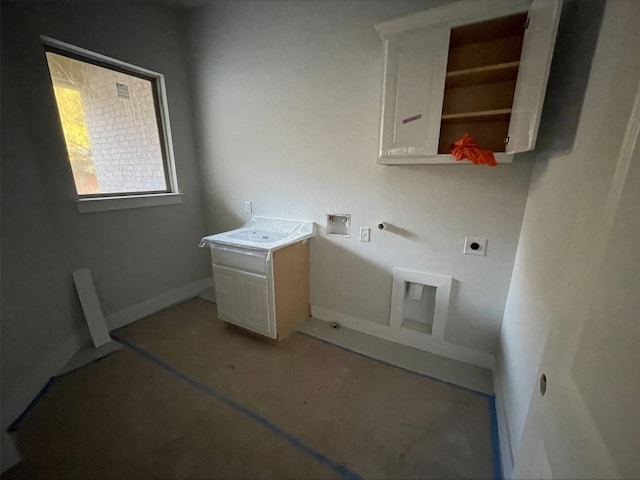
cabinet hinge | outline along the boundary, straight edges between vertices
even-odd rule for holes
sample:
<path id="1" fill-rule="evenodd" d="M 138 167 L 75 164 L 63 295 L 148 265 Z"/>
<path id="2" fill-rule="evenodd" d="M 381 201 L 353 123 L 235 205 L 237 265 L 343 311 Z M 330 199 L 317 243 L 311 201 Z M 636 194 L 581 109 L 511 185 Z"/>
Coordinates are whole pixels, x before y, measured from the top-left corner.
<path id="1" fill-rule="evenodd" d="M 505 137 L 504 142 L 505 144 L 509 144 L 510 138 L 510 136 L 506 136 L 508 137 Z"/>
<path id="2" fill-rule="evenodd" d="M 530 24 L 530 16 L 528 15 L 524 25 L 524 30 L 527 30 Z"/>

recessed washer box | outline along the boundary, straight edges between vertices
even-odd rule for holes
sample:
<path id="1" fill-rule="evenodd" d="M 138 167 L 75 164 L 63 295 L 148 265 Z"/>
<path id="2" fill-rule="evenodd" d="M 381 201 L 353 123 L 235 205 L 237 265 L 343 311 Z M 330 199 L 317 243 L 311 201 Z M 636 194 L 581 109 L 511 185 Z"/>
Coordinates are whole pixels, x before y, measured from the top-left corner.
<path id="1" fill-rule="evenodd" d="M 326 214 L 326 234 L 329 236 L 350 237 L 351 214 Z"/>

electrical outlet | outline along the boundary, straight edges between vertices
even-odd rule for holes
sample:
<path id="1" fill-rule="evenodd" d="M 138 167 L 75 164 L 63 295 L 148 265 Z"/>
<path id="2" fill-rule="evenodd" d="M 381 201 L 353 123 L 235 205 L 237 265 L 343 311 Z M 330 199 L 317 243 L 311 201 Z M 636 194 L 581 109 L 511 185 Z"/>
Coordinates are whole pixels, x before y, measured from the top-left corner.
<path id="1" fill-rule="evenodd" d="M 370 228 L 366 227 L 360 227 L 360 231 L 359 240 L 362 242 L 370 242 Z"/>
<path id="2" fill-rule="evenodd" d="M 245 213 L 252 213 L 252 202 L 250 201 L 245 201 L 244 205 L 244 209 Z"/>
<path id="3" fill-rule="evenodd" d="M 465 242 L 463 252 L 464 254 L 471 255 L 486 256 L 487 239 L 479 237 L 465 237 Z"/>

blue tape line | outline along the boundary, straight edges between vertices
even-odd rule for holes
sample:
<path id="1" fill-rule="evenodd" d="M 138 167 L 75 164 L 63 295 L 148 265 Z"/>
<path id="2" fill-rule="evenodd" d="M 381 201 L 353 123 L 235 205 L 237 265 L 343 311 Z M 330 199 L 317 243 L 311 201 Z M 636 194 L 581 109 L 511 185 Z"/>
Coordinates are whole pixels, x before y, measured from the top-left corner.
<path id="1" fill-rule="evenodd" d="M 63 378 L 105 358 L 106 358 L 118 350 L 116 349 L 103 356 L 97 358 L 85 364 L 78 366 L 78 367 L 63 374 L 52 376 L 36 396 L 19 416 L 11 423 L 7 429 L 7 431 L 12 432 L 16 431 L 21 423 L 27 415 L 48 391 L 56 380 Z"/>
<path id="2" fill-rule="evenodd" d="M 446 384 L 447 385 L 453 388 L 484 397 L 493 399 L 494 395 L 493 395 L 466 387 L 418 372 L 409 369 L 368 355 L 331 342 L 327 340 L 317 337 L 301 331 L 296 331 L 294 333 L 303 335 L 323 343 L 339 349 L 374 361 L 403 371 L 424 378 Z"/>
<path id="3" fill-rule="evenodd" d="M 51 377 L 48 381 L 35 397 L 29 404 L 21 414 L 11 423 L 7 429 L 8 432 L 14 432 L 19 428 L 20 424 L 24 419 L 27 415 L 47 392 L 51 387 L 55 381 L 57 377 Z"/>
<path id="4" fill-rule="evenodd" d="M 351 480 L 363 480 L 360 476 L 343 465 L 336 463 L 321 453 L 252 410 L 242 405 L 213 388 L 203 384 L 191 378 L 182 372 L 143 349 L 118 336 L 112 334 L 112 337 L 158 366 L 199 390 L 207 394 L 259 423 L 295 447 L 311 456 L 319 462 L 331 468 L 345 478 Z"/>
<path id="5" fill-rule="evenodd" d="M 492 461 L 495 480 L 503 480 L 503 476 L 501 456 L 500 449 L 499 432 L 498 428 L 495 396 L 489 397 L 489 405 L 491 420 L 491 433 L 492 455 Z"/>
<path id="6" fill-rule="evenodd" d="M 78 371 L 96 363 L 107 358 L 121 349 L 114 349 L 106 354 L 97 358 L 93 359 L 92 360 L 62 374 L 57 375 L 52 378 L 58 379 L 66 377 L 74 373 L 78 372 Z"/>

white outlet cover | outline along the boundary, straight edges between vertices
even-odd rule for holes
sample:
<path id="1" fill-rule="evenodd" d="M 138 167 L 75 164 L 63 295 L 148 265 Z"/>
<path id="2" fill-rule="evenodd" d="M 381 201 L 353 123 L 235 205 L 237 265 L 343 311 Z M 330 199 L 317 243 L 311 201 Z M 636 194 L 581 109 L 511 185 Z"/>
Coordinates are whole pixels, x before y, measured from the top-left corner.
<path id="1" fill-rule="evenodd" d="M 463 253 L 469 255 L 486 256 L 487 238 L 477 237 L 465 237 L 465 241 L 464 246 Z"/>
<path id="2" fill-rule="evenodd" d="M 360 227 L 360 242 L 370 242 L 370 228 L 368 227 Z"/>

